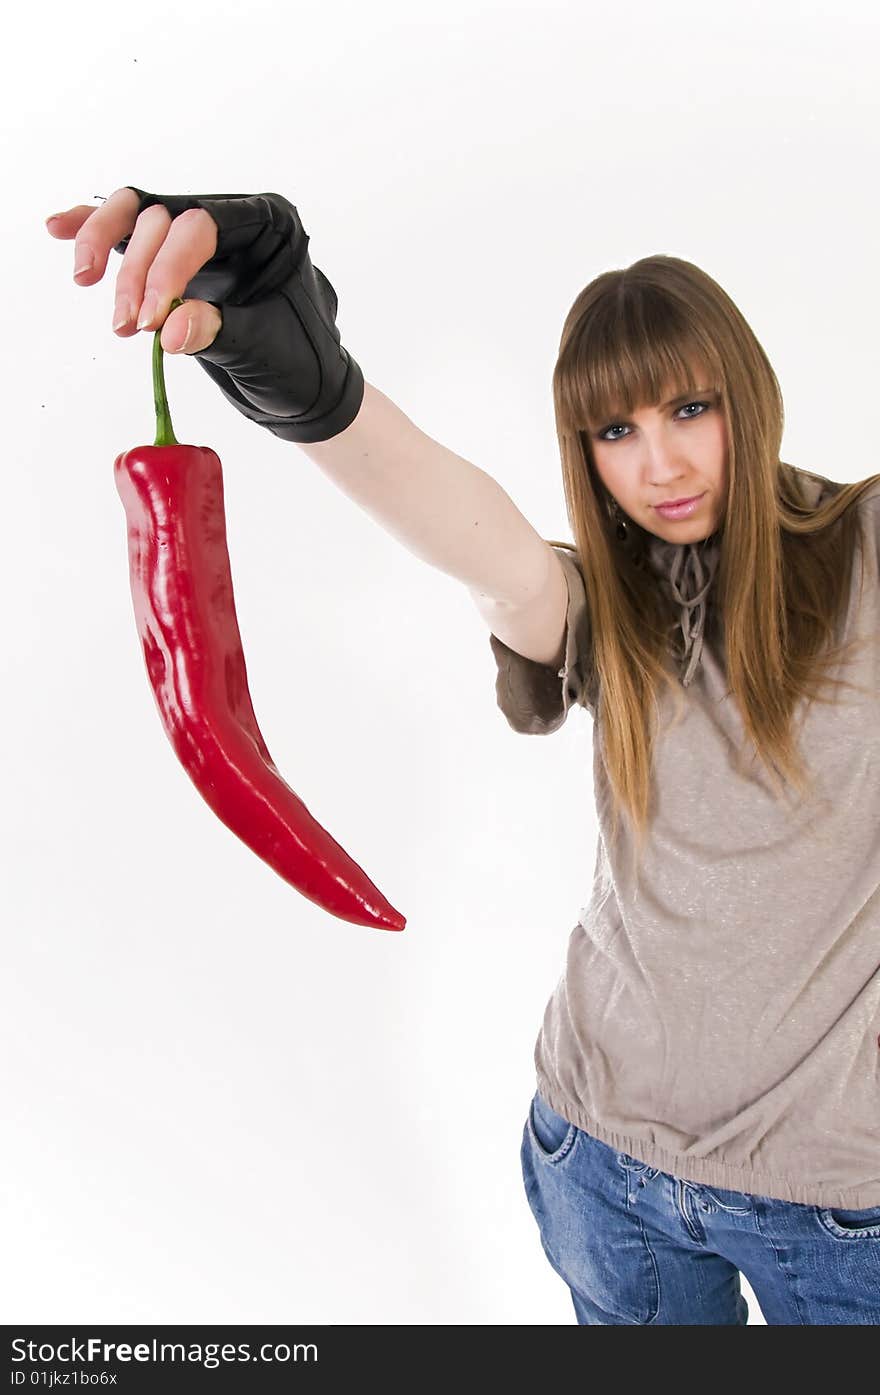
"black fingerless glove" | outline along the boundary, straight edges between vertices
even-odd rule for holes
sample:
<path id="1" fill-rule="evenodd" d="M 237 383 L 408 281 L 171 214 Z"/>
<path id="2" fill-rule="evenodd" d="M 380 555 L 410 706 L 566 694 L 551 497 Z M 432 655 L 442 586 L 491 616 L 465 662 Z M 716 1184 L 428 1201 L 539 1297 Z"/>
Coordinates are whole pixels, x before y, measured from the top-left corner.
<path id="1" fill-rule="evenodd" d="M 211 302 L 222 315 L 222 326 L 211 346 L 192 355 L 238 411 L 282 439 L 300 444 L 328 440 L 345 429 L 357 416 L 364 394 L 364 377 L 358 365 L 342 346 L 336 325 L 337 297 L 330 282 L 310 260 L 307 249 L 309 241 L 295 207 L 285 197 L 271 192 L 254 195 L 154 195 L 130 186 L 140 199 L 138 214 L 153 204 L 162 204 L 173 218 L 190 208 L 206 209 L 219 229 L 216 252 L 187 285 L 182 297 Z M 127 236 L 113 249 L 124 254 L 130 240 Z"/>

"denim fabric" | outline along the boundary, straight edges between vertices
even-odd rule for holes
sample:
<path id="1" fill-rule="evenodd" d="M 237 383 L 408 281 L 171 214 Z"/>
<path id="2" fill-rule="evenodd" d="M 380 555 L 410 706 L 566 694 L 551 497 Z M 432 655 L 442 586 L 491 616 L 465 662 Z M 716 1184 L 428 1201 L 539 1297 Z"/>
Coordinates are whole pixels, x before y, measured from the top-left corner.
<path id="1" fill-rule="evenodd" d="M 880 1325 L 880 1206 L 854 1211 L 808 1205 L 702 1185 L 673 1176 L 616 1150 L 566 1121 L 535 1092 L 523 1132 L 521 1160 L 526 1193 L 548 1261 L 569 1287 L 579 1325 L 745 1325 L 750 1311 L 739 1286 L 742 1274 L 752 1287 L 767 1325 Z"/>

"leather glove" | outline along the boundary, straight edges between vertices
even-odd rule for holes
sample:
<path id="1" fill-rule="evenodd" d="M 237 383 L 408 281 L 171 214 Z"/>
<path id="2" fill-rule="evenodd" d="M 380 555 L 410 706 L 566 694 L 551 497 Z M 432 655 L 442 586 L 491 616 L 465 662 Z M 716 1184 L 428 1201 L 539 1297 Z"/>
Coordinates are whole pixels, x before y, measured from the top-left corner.
<path id="1" fill-rule="evenodd" d="M 356 418 L 365 392 L 361 368 L 342 346 L 336 324 L 337 296 L 329 280 L 311 263 L 307 249 L 309 240 L 295 207 L 280 194 L 156 195 L 128 185 L 139 197 L 138 215 L 149 206 L 161 203 L 173 218 L 190 208 L 203 208 L 214 219 L 218 230 L 216 253 L 186 286 L 183 297 L 207 301 L 218 309 L 223 323 L 211 346 L 188 356 L 195 358 L 237 411 L 284 440 L 304 443 L 328 440 L 345 429 Z M 113 249 L 123 255 L 130 239 L 126 236 Z"/>

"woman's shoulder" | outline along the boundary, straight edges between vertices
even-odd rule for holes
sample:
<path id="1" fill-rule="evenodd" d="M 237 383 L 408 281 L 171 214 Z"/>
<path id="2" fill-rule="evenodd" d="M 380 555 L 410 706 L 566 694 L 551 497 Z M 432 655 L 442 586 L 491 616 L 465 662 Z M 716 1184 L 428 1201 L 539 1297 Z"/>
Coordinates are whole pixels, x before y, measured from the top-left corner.
<path id="1" fill-rule="evenodd" d="M 880 500 L 880 474 L 872 479 L 869 488 L 860 496 L 859 505 L 874 504 Z"/>
<path id="2" fill-rule="evenodd" d="M 843 491 L 859 481 L 838 481 L 798 467 L 794 467 L 809 506 L 813 508 L 818 508 Z M 869 485 L 858 498 L 857 503 L 860 508 L 864 505 L 880 499 L 880 474 L 873 476 L 864 476 L 863 480 L 870 480 Z"/>

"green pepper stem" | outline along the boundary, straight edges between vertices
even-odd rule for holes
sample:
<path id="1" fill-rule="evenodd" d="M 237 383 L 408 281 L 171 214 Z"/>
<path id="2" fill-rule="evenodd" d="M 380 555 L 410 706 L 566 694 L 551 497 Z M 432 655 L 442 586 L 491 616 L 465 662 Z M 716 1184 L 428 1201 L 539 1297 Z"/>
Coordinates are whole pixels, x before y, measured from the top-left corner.
<path id="1" fill-rule="evenodd" d="M 179 445 L 173 429 L 166 391 L 164 372 L 164 352 L 160 341 L 161 327 L 154 334 L 152 361 L 153 391 L 157 425 L 155 446 Z M 169 313 L 183 303 L 182 299 L 178 298 L 171 302 Z"/>

